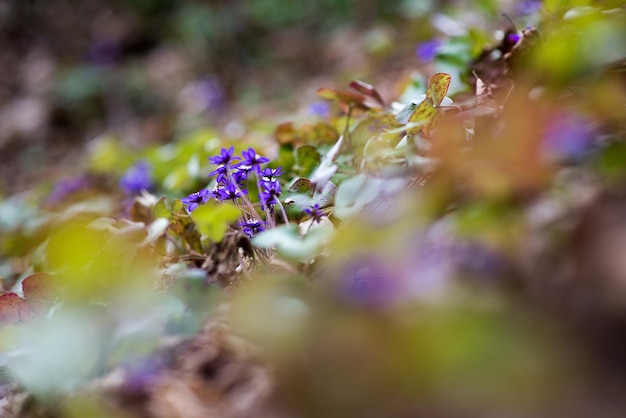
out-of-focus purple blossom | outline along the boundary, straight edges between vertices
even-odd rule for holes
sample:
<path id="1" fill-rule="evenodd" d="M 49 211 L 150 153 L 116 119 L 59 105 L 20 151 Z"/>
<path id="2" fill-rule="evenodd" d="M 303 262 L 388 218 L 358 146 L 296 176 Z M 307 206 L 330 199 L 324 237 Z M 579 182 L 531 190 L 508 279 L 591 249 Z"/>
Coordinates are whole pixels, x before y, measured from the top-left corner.
<path id="1" fill-rule="evenodd" d="M 457 268 L 462 272 L 466 272 L 480 279 L 489 279 L 497 276 L 505 270 L 505 260 L 502 255 L 491 249 L 485 246 L 475 242 L 460 242 L 455 244 L 452 250 L 452 258 Z"/>
<path id="2" fill-rule="evenodd" d="M 123 384 L 124 390 L 132 394 L 145 393 L 148 391 L 149 387 L 155 384 L 162 374 L 166 363 L 162 357 L 155 356 L 139 360 L 135 359 L 132 362 L 128 361 L 122 368 L 124 372 L 124 379 Z"/>
<path id="3" fill-rule="evenodd" d="M 581 157 L 590 150 L 593 142 L 593 138 L 592 131 L 588 122 L 579 115 L 573 112 L 565 111 L 561 111 L 554 114 L 545 127 L 543 133 L 543 149 L 547 156 L 551 158 L 577 158 Z"/>
<path id="4" fill-rule="evenodd" d="M 320 209 L 319 204 L 314 204 L 312 207 L 304 209 L 304 212 L 315 222 L 319 223 L 324 216 L 326 216 L 326 214 Z"/>
<path id="5" fill-rule="evenodd" d="M 219 200 L 223 201 L 224 200 L 234 200 L 237 198 L 241 198 L 247 191 L 239 188 L 231 183 L 224 186 L 218 188 L 217 191 L 219 194 Z"/>
<path id="6" fill-rule="evenodd" d="M 224 105 L 226 98 L 224 87 L 216 77 L 208 76 L 196 84 L 197 97 L 205 110 L 219 109 Z"/>
<path id="7" fill-rule="evenodd" d="M 542 0 L 519 0 L 515 2 L 515 6 L 514 11 L 515 15 L 528 15 L 533 14 L 539 11 L 542 6 Z"/>
<path id="8" fill-rule="evenodd" d="M 340 275 L 339 288 L 340 296 L 350 302 L 363 306 L 381 307 L 393 302 L 397 297 L 399 288 L 396 280 L 397 276 L 393 270 L 385 263 L 384 259 L 373 254 L 367 254 L 354 257 L 343 266 Z"/>
<path id="9" fill-rule="evenodd" d="M 243 151 L 242 154 L 243 158 L 241 162 L 236 165 L 236 167 L 249 167 L 259 174 L 261 171 L 260 165 L 269 162 L 269 159 L 265 157 L 259 155 L 253 148 L 249 148 L 247 151 Z"/>
<path id="10" fill-rule="evenodd" d="M 146 161 L 141 161 L 128 169 L 121 178 L 119 182 L 119 186 L 126 194 L 131 195 L 138 194 L 144 190 L 149 190 L 152 186 L 152 172 L 151 167 Z"/>
<path id="11" fill-rule="evenodd" d="M 204 189 L 200 190 L 191 194 L 185 198 L 181 199 L 182 202 L 187 205 L 187 211 L 191 212 L 196 209 L 199 205 L 207 202 L 212 196 L 211 191 Z"/>
<path id="12" fill-rule="evenodd" d="M 54 187 L 47 199 L 48 204 L 56 204 L 61 202 L 71 195 L 78 192 L 90 188 L 90 183 L 89 179 L 85 176 L 80 176 L 78 177 L 72 178 L 59 181 Z"/>
<path id="13" fill-rule="evenodd" d="M 441 46 L 441 40 L 435 38 L 430 40 L 419 43 L 416 49 L 416 55 L 418 59 L 422 62 L 430 62 L 434 60 Z"/>
<path id="14" fill-rule="evenodd" d="M 309 107 L 309 113 L 313 115 L 321 118 L 324 119 L 328 118 L 330 115 L 330 107 L 328 103 L 326 102 L 313 102 Z"/>
<path id="15" fill-rule="evenodd" d="M 515 33 L 510 33 L 506 35 L 507 41 L 507 42 L 513 45 L 517 44 L 520 40 L 521 38 L 521 34 L 517 32 L 513 32 Z"/>
<path id="16" fill-rule="evenodd" d="M 274 169 L 272 168 L 265 168 L 262 172 L 262 176 L 264 181 L 270 181 L 274 180 L 283 173 L 282 168 L 281 166 L 278 167 Z"/>
<path id="17" fill-rule="evenodd" d="M 213 164 L 219 165 L 223 165 L 226 167 L 230 167 L 230 162 L 238 161 L 242 158 L 235 156 L 233 156 L 234 152 L 234 146 L 229 147 L 228 149 L 224 148 L 221 149 L 220 155 L 209 157 L 209 161 Z"/>
<path id="18" fill-rule="evenodd" d="M 454 261 L 452 255 L 452 243 L 440 237 L 426 236 L 419 236 L 411 245 L 407 246 L 407 250 L 406 259 L 402 266 L 405 279 L 405 296 L 421 299 L 427 299 L 440 294 L 454 276 L 455 270 Z"/>
<path id="19" fill-rule="evenodd" d="M 96 65 L 105 66 L 116 64 L 121 58 L 122 54 L 122 50 L 119 42 L 115 40 L 101 40 L 91 44 L 87 52 L 87 60 L 91 63 Z"/>
<path id="20" fill-rule="evenodd" d="M 260 192 L 259 196 L 261 203 L 262 208 L 270 207 L 277 203 L 277 199 L 281 196 L 281 188 L 280 183 L 276 180 L 271 180 L 269 181 L 264 179 L 259 182 L 260 188 Z"/>
<path id="21" fill-rule="evenodd" d="M 259 220 L 255 219 L 251 219 L 245 222 L 241 222 L 239 225 L 241 226 L 243 232 L 251 238 L 255 235 L 265 230 L 265 223 Z"/>

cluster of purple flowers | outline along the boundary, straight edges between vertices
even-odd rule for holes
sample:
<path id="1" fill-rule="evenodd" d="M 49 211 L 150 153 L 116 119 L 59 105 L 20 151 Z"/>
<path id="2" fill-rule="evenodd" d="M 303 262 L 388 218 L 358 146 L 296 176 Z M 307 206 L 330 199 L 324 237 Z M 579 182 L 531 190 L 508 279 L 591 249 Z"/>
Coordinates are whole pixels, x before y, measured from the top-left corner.
<path id="1" fill-rule="evenodd" d="M 254 175 L 256 182 L 261 210 L 273 214 L 274 206 L 280 203 L 278 199 L 281 195 L 281 185 L 278 178 L 282 173 L 282 168 L 261 168 L 262 164 L 268 163 L 269 159 L 258 154 L 253 148 L 243 151 L 241 156 L 234 155 L 234 146 L 229 148 L 223 148 L 220 154 L 209 158 L 209 162 L 217 167 L 208 175 L 216 178 L 216 185 L 212 190 L 204 189 L 191 194 L 181 201 L 187 205 L 188 212 L 194 211 L 199 205 L 207 202 L 212 198 L 222 202 L 228 200 L 236 201 L 241 198 L 244 202 L 244 209 L 253 207 L 248 200 L 248 189 L 249 179 Z M 248 220 L 240 223 L 243 232 L 250 236 L 264 230 L 265 223 L 260 219 L 252 209 L 248 215 Z"/>

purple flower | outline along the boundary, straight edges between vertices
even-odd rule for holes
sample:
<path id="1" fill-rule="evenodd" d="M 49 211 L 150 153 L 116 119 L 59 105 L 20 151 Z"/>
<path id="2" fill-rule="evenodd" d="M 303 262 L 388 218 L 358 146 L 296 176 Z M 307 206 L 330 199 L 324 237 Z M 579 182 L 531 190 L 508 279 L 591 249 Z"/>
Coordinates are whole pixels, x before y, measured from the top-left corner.
<path id="1" fill-rule="evenodd" d="M 196 209 L 199 205 L 207 202 L 211 196 L 211 191 L 204 189 L 200 190 L 191 194 L 185 198 L 181 199 L 182 202 L 187 205 L 187 211 L 191 212 Z"/>
<path id="2" fill-rule="evenodd" d="M 220 189 L 224 186 L 217 185 L 214 189 L 209 191 L 209 199 L 213 198 L 219 201 L 223 200 L 222 199 L 220 192 Z"/>
<path id="3" fill-rule="evenodd" d="M 521 34 L 517 32 L 513 32 L 515 33 L 511 33 L 507 34 L 506 39 L 507 42 L 513 45 L 517 44 L 520 40 L 521 38 Z"/>
<path id="4" fill-rule="evenodd" d="M 330 107 L 328 103 L 324 102 L 313 102 L 309 107 L 309 111 L 312 115 L 317 116 L 321 118 L 328 118 L 330 114 Z"/>
<path id="5" fill-rule="evenodd" d="M 465 241 L 467 242 L 459 242 L 454 245 L 451 251 L 450 257 L 455 263 L 458 269 L 462 271 L 470 274 L 480 279 L 485 279 L 494 278 L 505 271 L 506 261 L 503 255 L 477 242 Z"/>
<path id="6" fill-rule="evenodd" d="M 431 62 L 436 56 L 439 50 L 441 45 L 441 41 L 435 38 L 430 40 L 419 43 L 416 49 L 416 55 L 420 61 L 425 62 Z"/>
<path id="7" fill-rule="evenodd" d="M 209 172 L 209 177 L 216 176 L 216 179 L 218 183 L 227 183 L 227 170 L 226 165 L 223 165 L 223 164 L 218 166 L 215 170 L 210 173 Z"/>
<path id="8" fill-rule="evenodd" d="M 243 187 L 247 181 L 248 177 L 248 171 L 250 170 L 240 169 L 234 169 L 231 174 L 232 176 L 233 181 L 235 181 L 238 186 Z"/>
<path id="9" fill-rule="evenodd" d="M 383 259 L 373 254 L 362 254 L 356 256 L 346 263 L 342 270 L 339 292 L 341 296 L 349 301 L 359 305 L 370 306 L 383 306 L 394 301 L 398 290 L 398 283 L 394 283 L 393 278 L 397 276 L 390 270 L 389 266 L 384 263 Z"/>
<path id="10" fill-rule="evenodd" d="M 234 152 L 234 146 L 232 146 L 228 149 L 224 148 L 221 149 L 221 154 L 213 157 L 209 157 L 209 162 L 218 165 L 223 165 L 228 167 L 230 162 L 236 161 L 240 160 L 240 157 L 233 156 Z"/>
<path id="11" fill-rule="evenodd" d="M 262 172 L 263 180 L 270 181 L 274 180 L 274 179 L 282 174 L 283 174 L 282 167 L 280 166 L 274 169 L 272 168 L 265 168 Z"/>
<path id="12" fill-rule="evenodd" d="M 161 356 L 155 356 L 147 358 L 133 358 L 125 361 L 121 369 L 124 370 L 124 380 L 122 386 L 127 393 L 136 394 L 147 394 L 148 388 L 152 385 L 159 379 L 166 367 L 166 360 Z"/>
<path id="13" fill-rule="evenodd" d="M 315 204 L 310 208 L 304 209 L 304 211 L 313 221 L 318 223 L 321 221 L 322 217 L 326 216 L 324 212 L 320 209 L 319 204 Z"/>
<path id="14" fill-rule="evenodd" d="M 270 162 L 268 158 L 260 156 L 252 147 L 247 150 L 242 152 L 243 159 L 236 167 L 250 167 L 250 169 L 254 169 L 259 174 L 261 170 L 260 168 L 260 164 Z"/>
<path id="15" fill-rule="evenodd" d="M 542 5 L 542 0 L 518 0 L 515 4 L 515 14 L 520 15 L 529 15 L 539 11 Z"/>
<path id="16" fill-rule="evenodd" d="M 196 93 L 205 110 L 217 109 L 225 103 L 226 95 L 223 86 L 216 77 L 208 77 L 196 83 Z"/>
<path id="17" fill-rule="evenodd" d="M 54 204 L 59 203 L 66 199 L 70 195 L 86 189 L 90 186 L 90 180 L 85 176 L 78 177 L 62 180 L 57 183 L 54 187 L 47 199 L 48 204 Z"/>
<path id="18" fill-rule="evenodd" d="M 224 200 L 234 200 L 237 198 L 243 197 L 243 194 L 247 192 L 244 190 L 238 189 L 233 183 L 217 188 L 217 192 L 219 193 L 219 200 L 223 201 Z"/>
<path id="19" fill-rule="evenodd" d="M 129 168 L 121 178 L 119 184 L 120 188 L 128 195 L 138 194 L 143 190 L 147 190 L 151 188 L 152 184 L 151 166 L 144 161 L 140 161 L 135 165 Z"/>
<path id="20" fill-rule="evenodd" d="M 243 232 L 251 238 L 258 233 L 265 230 L 264 226 L 264 222 L 256 219 L 251 219 L 238 225 L 242 226 L 241 227 Z"/>
<path id="21" fill-rule="evenodd" d="M 580 116 L 573 112 L 561 111 L 554 114 L 544 129 L 543 134 L 543 146 L 544 150 L 549 157 L 558 158 L 578 158 L 584 155 L 590 148 L 592 144 L 592 133 L 587 121 Z"/>
<path id="22" fill-rule="evenodd" d="M 276 203 L 278 198 L 281 194 L 281 188 L 280 183 L 276 180 L 266 180 L 264 179 L 260 181 L 260 193 L 259 197 L 261 201 L 261 207 L 270 207 Z"/>

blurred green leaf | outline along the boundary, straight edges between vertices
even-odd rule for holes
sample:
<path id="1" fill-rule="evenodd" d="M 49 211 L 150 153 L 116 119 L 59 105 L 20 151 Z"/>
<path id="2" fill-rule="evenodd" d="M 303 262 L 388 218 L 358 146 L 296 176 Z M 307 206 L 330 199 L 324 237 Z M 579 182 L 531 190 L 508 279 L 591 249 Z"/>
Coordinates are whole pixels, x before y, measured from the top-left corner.
<path id="1" fill-rule="evenodd" d="M 377 112 L 375 113 L 369 113 L 366 117 L 361 119 L 352 129 L 350 134 L 350 138 L 352 149 L 356 158 L 357 163 L 361 161 L 364 147 L 371 138 L 388 131 L 393 130 L 402 126 L 398 121 L 394 115 L 388 112 Z M 390 136 L 388 140 L 392 141 L 399 142 L 401 135 L 398 133 Z"/>
<path id="2" fill-rule="evenodd" d="M 313 229 L 304 237 L 300 237 L 297 225 L 283 225 L 265 231 L 259 234 L 252 239 L 253 245 L 262 248 L 274 248 L 284 257 L 295 260 L 307 260 L 320 254 L 325 244 L 329 242 L 333 232 L 332 228 L 322 227 Z"/>
<path id="3" fill-rule="evenodd" d="M 296 166 L 294 167 L 297 171 L 299 176 L 304 177 L 309 176 L 318 165 L 321 161 L 321 155 L 314 146 L 310 145 L 302 145 L 296 149 Z"/>
<path id="4" fill-rule="evenodd" d="M 87 159 L 89 168 L 94 172 L 109 173 L 122 173 L 126 168 L 132 164 L 133 157 L 123 145 L 120 139 L 112 135 L 105 135 L 98 138 L 91 143 L 88 151 L 88 155 Z"/>
<path id="5" fill-rule="evenodd" d="M 98 317 L 88 312 L 65 312 L 56 312 L 53 318 L 40 320 L 29 324 L 18 331 L 18 337 L 14 342 L 14 349 L 22 355 L 15 355 L 7 366 L 10 374 L 27 389 L 44 399 L 73 391 L 99 370 L 103 347 L 105 347 L 105 335 L 106 329 Z"/>
<path id="6" fill-rule="evenodd" d="M 210 202 L 210 203 L 202 205 L 197 208 L 191 213 L 191 217 L 197 225 L 198 229 L 203 236 L 207 237 L 214 242 L 220 242 L 228 229 L 229 224 L 235 221 L 241 214 L 241 210 L 230 203 L 218 203 Z"/>
<path id="7" fill-rule="evenodd" d="M 167 206 L 167 202 L 166 204 L 167 198 L 165 197 L 161 197 L 153 208 L 152 211 L 152 215 L 154 219 L 163 218 L 169 219 L 171 215 L 171 211 Z"/>

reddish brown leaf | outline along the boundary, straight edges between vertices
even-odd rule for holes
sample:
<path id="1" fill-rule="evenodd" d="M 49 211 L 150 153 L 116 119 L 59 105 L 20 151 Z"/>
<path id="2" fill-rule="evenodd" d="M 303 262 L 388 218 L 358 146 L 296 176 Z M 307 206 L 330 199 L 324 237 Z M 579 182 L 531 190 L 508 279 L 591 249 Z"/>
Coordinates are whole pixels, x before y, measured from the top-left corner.
<path id="1" fill-rule="evenodd" d="M 24 296 L 26 299 L 41 300 L 51 300 L 54 298 L 53 291 L 53 276 L 40 272 L 39 273 L 35 273 L 25 278 L 22 282 L 22 287 Z"/>
<path id="2" fill-rule="evenodd" d="M 325 99 L 330 100 L 337 100 L 341 102 L 351 106 L 360 105 L 365 101 L 365 97 L 361 94 L 342 89 L 326 88 L 321 88 L 316 91 L 317 95 Z"/>
<path id="3" fill-rule="evenodd" d="M 276 128 L 274 132 L 274 136 L 279 144 L 288 144 L 296 142 L 297 138 L 297 134 L 294 127 L 292 122 L 284 122 L 286 123 L 279 124 Z"/>
<path id="4" fill-rule="evenodd" d="M 34 307 L 30 302 L 20 297 L 14 293 L 7 293 L 0 296 L 0 326 L 12 325 L 20 323 L 32 317 L 34 313 Z"/>
<path id="5" fill-rule="evenodd" d="M 366 96 L 373 98 L 377 102 L 383 107 L 385 105 L 383 100 L 381 96 L 375 88 L 371 85 L 360 80 L 354 80 L 349 83 L 351 88 Z"/>

